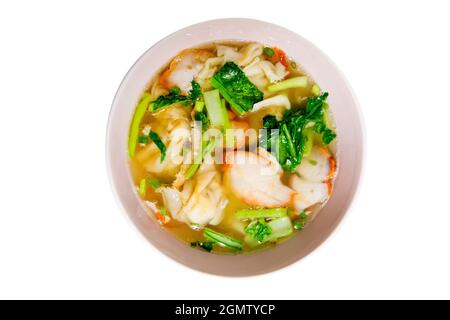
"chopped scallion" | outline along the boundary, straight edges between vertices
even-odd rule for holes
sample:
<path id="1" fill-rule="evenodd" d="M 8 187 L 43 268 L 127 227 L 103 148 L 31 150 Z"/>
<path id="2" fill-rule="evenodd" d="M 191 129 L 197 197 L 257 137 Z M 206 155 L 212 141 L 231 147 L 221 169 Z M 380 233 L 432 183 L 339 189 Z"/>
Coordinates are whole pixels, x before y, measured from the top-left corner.
<path id="1" fill-rule="evenodd" d="M 139 187 L 139 193 L 143 198 L 146 194 L 147 188 L 147 183 L 146 179 L 142 179 L 140 182 Z"/>
<path id="2" fill-rule="evenodd" d="M 149 137 L 144 135 L 140 135 L 138 139 L 138 143 L 140 144 L 144 144 L 144 145 L 148 143 L 149 139 Z"/>
<path id="3" fill-rule="evenodd" d="M 161 186 L 161 182 L 157 179 L 147 179 L 148 186 L 149 184 L 153 189 L 157 189 Z"/>
<path id="4" fill-rule="evenodd" d="M 193 247 L 199 247 L 209 252 L 211 252 L 213 250 L 214 242 L 204 242 L 199 241 L 195 242 L 192 242 L 191 245 Z"/>
<path id="5" fill-rule="evenodd" d="M 299 231 L 304 229 L 305 227 L 305 222 L 302 222 L 297 220 L 295 221 L 294 222 L 293 226 L 295 230 L 299 230 Z"/>
<path id="6" fill-rule="evenodd" d="M 159 136 L 156 132 L 152 131 L 151 131 L 149 135 L 150 139 L 154 142 L 160 151 L 161 153 L 161 160 L 159 161 L 163 162 L 165 158 L 166 154 L 166 148 L 164 144 Z"/>
<path id="7" fill-rule="evenodd" d="M 275 54 L 274 50 L 272 48 L 268 47 L 264 47 L 263 51 L 264 55 L 265 55 L 270 58 Z"/>
<path id="8" fill-rule="evenodd" d="M 308 215 L 304 212 L 302 212 L 294 222 L 293 225 L 294 229 L 299 231 L 304 229 L 306 226 L 307 221 L 308 217 Z"/>

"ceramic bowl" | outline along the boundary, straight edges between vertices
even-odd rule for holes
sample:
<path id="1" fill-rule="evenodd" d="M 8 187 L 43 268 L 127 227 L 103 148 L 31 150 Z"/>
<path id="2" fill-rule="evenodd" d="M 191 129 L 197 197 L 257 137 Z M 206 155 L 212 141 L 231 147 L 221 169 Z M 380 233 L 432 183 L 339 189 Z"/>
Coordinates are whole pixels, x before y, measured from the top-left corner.
<path id="1" fill-rule="evenodd" d="M 142 55 L 131 68 L 121 83 L 113 102 L 108 125 L 106 150 L 107 164 L 113 190 L 125 213 L 143 236 L 164 254 L 184 265 L 197 270 L 218 275 L 233 276 L 248 276 L 266 273 L 282 268 L 300 260 L 314 250 L 330 236 L 350 207 L 359 183 L 362 169 L 364 149 L 363 127 L 359 107 L 350 87 L 342 74 L 331 60 L 313 44 L 297 34 L 282 27 L 265 22 L 246 19 L 221 19 L 196 24 L 178 31 L 158 42 Z M 181 50 L 212 42 L 225 40 L 255 41 L 268 45 L 282 48 L 309 73 L 320 86 L 330 94 L 329 100 L 337 127 L 339 172 L 332 197 L 313 222 L 305 230 L 279 245 L 261 252 L 232 256 L 207 253 L 190 247 L 173 236 L 148 217 L 132 183 L 127 156 L 127 143 L 129 128 L 136 104 L 150 79 Z"/>

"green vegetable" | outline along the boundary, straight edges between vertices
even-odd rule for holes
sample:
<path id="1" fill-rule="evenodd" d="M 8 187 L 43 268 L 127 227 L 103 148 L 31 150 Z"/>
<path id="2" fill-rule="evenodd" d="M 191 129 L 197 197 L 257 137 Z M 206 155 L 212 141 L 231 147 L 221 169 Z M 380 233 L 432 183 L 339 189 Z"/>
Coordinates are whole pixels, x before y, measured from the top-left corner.
<path id="1" fill-rule="evenodd" d="M 149 140 L 149 137 L 144 135 L 140 135 L 138 138 L 138 143 L 141 144 L 147 144 Z"/>
<path id="2" fill-rule="evenodd" d="M 281 133 L 287 143 L 287 149 L 289 153 L 292 157 L 295 157 L 297 155 L 297 151 L 295 145 L 294 146 L 293 136 L 291 136 L 291 133 L 286 123 L 282 123 L 281 126 Z"/>
<path id="3" fill-rule="evenodd" d="M 314 127 L 315 132 L 322 135 L 322 141 L 327 145 L 333 141 L 336 137 L 336 135 L 331 129 L 327 128 L 327 122 L 329 122 L 329 119 L 325 109 L 324 110 L 324 105 L 323 101 L 315 100 L 309 98 L 307 107 L 307 111 L 312 114 L 312 118 L 317 117 Z M 328 94 L 324 93 L 325 94 L 321 96 L 326 98 Z M 310 111 L 308 111 L 308 108 L 310 108 Z"/>
<path id="4" fill-rule="evenodd" d="M 202 112 L 205 104 L 203 101 L 196 101 L 195 104 L 194 108 L 195 112 Z"/>
<path id="5" fill-rule="evenodd" d="M 138 140 L 140 124 L 144 116 L 148 106 L 151 100 L 151 97 L 149 93 L 145 92 L 142 97 L 137 106 L 131 125 L 129 139 L 128 151 L 129 157 L 133 158 L 135 154 Z"/>
<path id="6" fill-rule="evenodd" d="M 303 222 L 301 222 L 297 220 L 295 222 L 294 220 L 293 226 L 295 230 L 299 230 L 299 231 L 304 229 L 305 227 L 305 223 Z"/>
<path id="7" fill-rule="evenodd" d="M 194 80 L 191 82 L 192 88 L 187 96 L 181 95 L 181 90 L 177 87 L 172 88 L 167 95 L 160 96 L 154 101 L 150 104 L 149 111 L 151 112 L 155 112 L 165 107 L 172 105 L 176 103 L 180 103 L 186 105 L 191 106 L 202 96 L 200 85 Z"/>
<path id="8" fill-rule="evenodd" d="M 192 88 L 191 89 L 188 96 L 189 100 L 193 102 L 191 103 L 195 103 L 201 98 L 202 94 L 201 88 L 199 84 L 194 80 L 192 80 L 191 83 Z"/>
<path id="9" fill-rule="evenodd" d="M 262 219 L 256 220 L 249 224 L 245 230 L 246 233 L 245 242 L 249 245 L 253 247 L 267 242 L 272 242 L 276 241 L 281 238 L 287 237 L 293 233 L 293 227 L 290 218 L 286 216 L 287 217 L 283 217 L 266 222 Z"/>
<path id="10" fill-rule="evenodd" d="M 299 215 L 298 219 L 295 220 L 293 226 L 295 230 L 299 230 L 299 231 L 304 229 L 305 228 L 308 217 L 309 216 L 305 213 L 303 212 Z"/>
<path id="11" fill-rule="evenodd" d="M 209 120 L 212 126 L 220 127 L 226 129 L 231 127 L 226 107 L 222 104 L 219 93 L 219 90 L 213 90 L 204 93 L 204 98 Z"/>
<path id="12" fill-rule="evenodd" d="M 192 163 L 188 169 L 185 174 L 185 178 L 188 180 L 192 179 L 199 169 L 200 168 L 200 164 L 196 163 L 193 164 Z"/>
<path id="13" fill-rule="evenodd" d="M 192 242 L 191 245 L 193 247 L 199 247 L 209 252 L 211 252 L 213 248 L 214 244 L 214 242 L 204 242 L 198 241 L 196 242 Z"/>
<path id="14" fill-rule="evenodd" d="M 202 126 L 202 130 L 203 132 L 207 130 L 210 124 L 210 121 L 207 115 L 203 112 L 197 112 L 196 114 L 195 112 L 194 118 L 196 121 L 201 122 Z"/>
<path id="15" fill-rule="evenodd" d="M 153 179 L 145 178 L 141 180 L 139 186 L 139 192 L 141 196 L 145 196 L 147 192 L 147 186 L 149 185 L 154 189 L 156 189 L 160 187 L 161 185 L 160 181 L 157 179 Z"/>
<path id="16" fill-rule="evenodd" d="M 147 184 L 150 185 L 153 189 L 157 189 L 161 186 L 161 182 L 157 179 L 145 179 L 147 180 Z"/>
<path id="17" fill-rule="evenodd" d="M 203 148 L 203 152 L 199 153 L 195 159 L 194 158 L 194 163 L 189 167 L 185 174 L 185 178 L 188 180 L 192 179 L 199 169 L 203 161 L 203 159 L 213 151 L 217 143 L 216 139 L 213 136 L 211 139 L 207 141 L 205 147 Z M 204 138 L 203 136 L 203 140 L 204 142 Z"/>
<path id="18" fill-rule="evenodd" d="M 224 127 L 224 129 L 222 133 L 224 134 L 224 137 L 225 147 L 229 147 L 233 148 L 235 144 L 235 140 L 234 131 L 232 128 L 231 124 L 228 120 L 229 124 L 228 127 Z M 227 110 L 226 104 L 226 100 L 225 99 L 221 99 L 222 108 L 225 110 Z M 227 111 L 226 117 L 229 119 L 228 113 Z"/>
<path id="19" fill-rule="evenodd" d="M 264 128 L 272 129 L 277 127 L 278 123 L 276 116 L 270 115 L 265 117 L 264 116 L 263 123 Z"/>
<path id="20" fill-rule="evenodd" d="M 140 182 L 139 187 L 139 193 L 143 198 L 146 194 L 147 190 L 147 183 L 146 179 L 142 179 Z"/>
<path id="21" fill-rule="evenodd" d="M 325 93 L 317 97 L 308 97 L 306 108 L 295 111 L 289 111 L 285 113 L 282 120 L 278 122 L 275 117 L 270 115 L 263 118 L 263 128 L 267 129 L 267 136 L 262 136 L 260 140 L 260 146 L 265 148 L 270 151 L 274 149 L 277 159 L 285 171 L 294 172 L 303 159 L 304 155 L 311 152 L 313 138 L 312 133 L 319 134 L 322 138 L 323 143 L 327 145 L 336 137 L 335 133 L 327 127 L 324 121 L 324 103 L 329 93 Z M 311 122 L 314 123 L 314 127 L 306 129 L 306 125 Z"/>
<path id="22" fill-rule="evenodd" d="M 164 216 L 167 216 L 167 210 L 164 206 L 160 208 L 160 214 Z"/>
<path id="23" fill-rule="evenodd" d="M 284 162 L 287 156 L 287 149 L 283 148 L 280 148 L 281 144 L 281 141 L 287 141 L 284 136 L 279 134 L 279 125 L 280 123 L 274 115 L 268 115 L 263 118 L 263 128 L 266 129 L 265 134 L 261 135 L 260 140 L 260 146 L 268 150 L 274 150 L 278 160 L 279 160 L 280 164 Z"/>
<path id="24" fill-rule="evenodd" d="M 153 131 L 151 131 L 149 135 L 150 139 L 154 142 L 160 151 L 161 153 L 161 160 L 159 161 L 163 162 L 165 158 L 166 154 L 166 148 L 164 144 L 157 133 Z"/>
<path id="25" fill-rule="evenodd" d="M 222 108 L 226 110 L 227 109 L 226 104 L 226 103 L 225 99 L 221 99 Z"/>
<path id="26" fill-rule="evenodd" d="M 305 140 L 303 150 L 303 156 L 306 157 L 310 155 L 313 147 L 314 137 L 314 132 L 312 129 L 308 128 L 306 129 L 304 129 L 304 138 Z"/>
<path id="27" fill-rule="evenodd" d="M 314 84 L 312 87 L 311 91 L 315 96 L 319 96 L 321 91 L 320 87 L 318 85 Z"/>
<path id="28" fill-rule="evenodd" d="M 272 115 L 268 115 L 263 118 L 263 127 L 265 130 L 265 134 L 261 135 L 259 143 L 261 147 L 266 148 L 264 149 L 271 150 L 272 146 L 276 147 L 277 140 L 278 136 L 276 132 L 272 132 L 272 130 L 276 130 L 278 127 L 278 122 L 276 117 Z"/>
<path id="29" fill-rule="evenodd" d="M 236 213 L 236 217 L 241 220 L 254 219 L 272 219 L 279 218 L 287 216 L 288 212 L 288 208 L 274 208 L 270 209 L 246 209 L 238 210 Z"/>
<path id="30" fill-rule="evenodd" d="M 211 85 L 220 91 L 220 93 L 231 106 L 232 110 L 238 115 L 241 116 L 252 109 L 254 104 L 262 100 L 264 95 L 247 77 L 243 71 L 233 62 L 227 62 L 213 77 L 211 80 Z"/>
<path id="31" fill-rule="evenodd" d="M 307 87 L 308 83 L 308 80 L 306 76 L 298 76 L 300 77 L 296 77 L 285 80 L 272 85 L 268 87 L 268 91 L 271 92 L 275 92 L 293 88 L 303 88 Z"/>
<path id="32" fill-rule="evenodd" d="M 259 243 L 262 243 L 271 235 L 272 231 L 270 227 L 265 223 L 264 219 L 259 219 L 261 220 L 256 220 L 250 223 L 245 229 L 245 231 L 246 235 Z"/>
<path id="33" fill-rule="evenodd" d="M 264 47 L 263 50 L 263 54 L 268 57 L 271 58 L 275 53 L 273 49 L 269 47 Z"/>
<path id="34" fill-rule="evenodd" d="M 289 217 L 285 217 L 277 219 L 271 221 L 267 223 L 267 225 L 272 231 L 272 232 L 269 237 L 267 237 L 266 241 L 274 241 L 279 239 L 280 238 L 286 237 L 293 233 L 293 229 L 291 221 Z"/>
<path id="35" fill-rule="evenodd" d="M 180 89 L 177 87 L 175 87 L 170 90 L 168 94 L 159 97 L 154 101 L 150 104 L 149 111 L 151 112 L 155 112 L 167 106 L 172 105 L 176 103 L 186 103 L 187 97 L 182 95 Z"/>
<path id="36" fill-rule="evenodd" d="M 205 228 L 203 232 L 203 236 L 208 239 L 223 246 L 239 251 L 243 250 L 243 243 L 240 241 L 221 233 L 215 231 L 209 228 Z"/>

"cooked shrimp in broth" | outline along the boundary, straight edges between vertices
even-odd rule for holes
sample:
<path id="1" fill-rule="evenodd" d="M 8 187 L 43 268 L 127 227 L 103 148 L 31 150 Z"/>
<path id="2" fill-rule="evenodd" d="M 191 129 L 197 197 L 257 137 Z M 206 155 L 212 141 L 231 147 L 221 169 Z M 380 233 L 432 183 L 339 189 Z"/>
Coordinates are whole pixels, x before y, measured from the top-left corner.
<path id="1" fill-rule="evenodd" d="M 149 84 L 138 102 L 130 127 L 128 150 L 131 174 L 136 191 L 148 216 L 166 230 L 195 249 L 207 252 L 228 254 L 247 253 L 271 247 L 288 239 L 308 226 L 331 197 L 338 166 L 336 155 L 337 135 L 327 94 L 302 68 L 300 63 L 290 58 L 282 49 L 254 42 L 234 42 L 230 41 L 185 49 L 176 56 L 156 75 L 149 75 Z"/>

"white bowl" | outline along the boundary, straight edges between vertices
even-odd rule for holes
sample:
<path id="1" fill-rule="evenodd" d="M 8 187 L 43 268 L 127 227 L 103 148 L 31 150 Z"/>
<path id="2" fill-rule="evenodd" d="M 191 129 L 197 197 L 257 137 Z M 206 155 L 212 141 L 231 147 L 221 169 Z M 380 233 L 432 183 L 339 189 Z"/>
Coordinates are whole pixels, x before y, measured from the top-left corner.
<path id="1" fill-rule="evenodd" d="M 121 84 L 114 99 L 108 123 L 106 151 L 109 174 L 114 192 L 127 215 L 145 238 L 163 253 L 175 260 L 191 268 L 209 273 L 230 276 L 246 276 L 266 273 L 282 268 L 302 259 L 325 241 L 337 226 L 348 209 L 353 199 L 360 180 L 363 160 L 363 131 L 359 107 L 347 81 L 331 60 L 314 45 L 295 33 L 281 27 L 265 22 L 246 19 L 221 19 L 201 23 L 187 27 L 165 38 L 146 51 L 129 70 Z M 210 42 L 232 40 L 254 41 L 281 48 L 304 68 L 321 87 L 330 94 L 329 100 L 337 127 L 339 172 L 332 197 L 313 222 L 304 230 L 278 246 L 256 253 L 233 256 L 213 254 L 190 248 L 187 244 L 177 239 L 148 217 L 142 206 L 132 181 L 128 165 L 127 144 L 129 128 L 136 104 L 149 81 L 172 57 L 182 50 Z"/>

